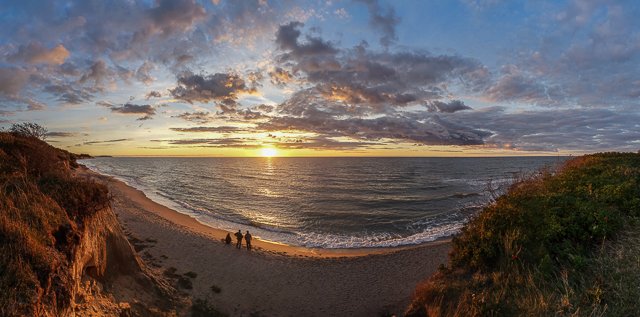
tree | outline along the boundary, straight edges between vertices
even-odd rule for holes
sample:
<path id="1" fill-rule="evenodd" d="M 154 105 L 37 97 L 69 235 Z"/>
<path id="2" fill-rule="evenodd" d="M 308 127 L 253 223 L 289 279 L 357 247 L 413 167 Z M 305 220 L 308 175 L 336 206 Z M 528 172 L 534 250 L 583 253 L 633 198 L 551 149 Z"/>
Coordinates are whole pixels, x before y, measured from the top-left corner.
<path id="1" fill-rule="evenodd" d="M 33 137 L 41 140 L 45 140 L 47 135 L 47 129 L 40 125 L 36 123 L 26 122 L 21 123 L 15 123 L 10 127 L 9 132 L 22 136 L 27 137 Z"/>

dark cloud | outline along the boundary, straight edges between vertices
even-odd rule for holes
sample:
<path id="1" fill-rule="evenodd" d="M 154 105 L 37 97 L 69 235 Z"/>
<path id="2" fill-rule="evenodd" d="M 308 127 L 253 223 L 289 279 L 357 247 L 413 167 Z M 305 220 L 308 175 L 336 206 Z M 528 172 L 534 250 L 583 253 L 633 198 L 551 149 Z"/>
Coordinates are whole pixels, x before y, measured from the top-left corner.
<path id="1" fill-rule="evenodd" d="M 292 117 L 274 117 L 268 122 L 258 123 L 256 128 L 269 131 L 291 130 L 316 133 L 323 136 L 334 137 L 347 137 L 358 140 L 366 140 L 375 141 L 389 139 L 433 145 L 476 145 L 484 143 L 483 138 L 489 136 L 490 133 L 447 121 L 435 115 L 423 117 L 417 119 L 407 116 L 396 115 L 370 119 L 353 118 L 347 119 L 335 119 L 328 116 Z"/>
<path id="2" fill-rule="evenodd" d="M 363 149 L 382 144 L 378 142 L 350 141 L 341 141 L 329 138 L 321 137 L 310 138 L 296 139 L 288 141 L 280 141 L 272 144 L 280 149 L 302 149 L 325 150 L 348 150 Z"/>
<path id="3" fill-rule="evenodd" d="M 292 22 L 280 26 L 276 34 L 276 43 L 280 49 L 288 51 L 295 57 L 329 54 L 335 54 L 338 50 L 330 43 L 325 41 L 320 38 L 307 35 L 304 42 L 300 43 L 298 38 L 302 35 L 300 29 L 304 24 L 300 22 Z"/>
<path id="4" fill-rule="evenodd" d="M 351 50 L 337 50 L 321 39 L 316 38 L 313 47 L 320 47 L 324 49 L 301 49 L 304 45 L 299 44 L 297 39 L 301 36 L 300 23 L 292 23 L 281 26 L 277 34 L 276 41 L 285 53 L 280 58 L 282 72 L 302 74 L 301 79 L 313 85 L 312 87 L 296 92 L 286 105 L 297 104 L 302 107 L 312 104 L 328 104 L 341 105 L 353 113 L 363 114 L 370 113 L 388 113 L 390 107 L 407 106 L 414 104 L 423 104 L 428 101 L 439 99 L 448 94 L 447 88 L 456 82 L 471 89 L 482 90 L 479 86 L 486 85 L 489 75 L 485 67 L 476 60 L 450 55 L 439 55 L 435 56 L 425 52 L 406 51 L 377 53 L 368 51 L 366 45 L 360 45 Z"/>
<path id="5" fill-rule="evenodd" d="M 150 91 L 150 92 L 146 94 L 145 99 L 156 98 L 161 98 L 162 96 L 162 94 L 160 92 L 156 91 Z"/>
<path id="6" fill-rule="evenodd" d="M 395 10 L 391 7 L 383 8 L 377 0 L 357 0 L 367 5 L 370 17 L 370 21 L 369 22 L 372 27 L 382 33 L 380 40 L 381 46 L 388 47 L 398 39 L 396 33 L 396 27 L 400 21 L 400 18 L 396 15 Z"/>
<path id="7" fill-rule="evenodd" d="M 255 92 L 255 88 L 248 87 L 243 79 L 236 74 L 224 73 L 218 73 L 210 75 L 200 75 L 187 72 L 178 76 L 178 87 L 169 90 L 173 97 L 177 99 L 186 101 L 190 103 L 197 102 L 207 103 L 211 101 L 215 101 L 219 102 L 221 106 L 230 107 L 235 107 L 236 100 L 239 94 Z"/>
<path id="8" fill-rule="evenodd" d="M 77 136 L 78 134 L 74 132 L 61 132 L 53 131 L 46 133 L 47 137 L 62 138 Z"/>
<path id="9" fill-rule="evenodd" d="M 139 105 L 128 103 L 121 106 L 118 106 L 107 103 L 98 103 L 111 109 L 112 112 L 123 114 L 143 115 L 136 120 L 148 120 L 153 118 L 156 113 L 156 109 L 152 106 L 147 104 L 143 105 Z"/>
<path id="10" fill-rule="evenodd" d="M 182 119 L 186 121 L 198 123 L 202 124 L 207 123 L 213 121 L 214 117 L 213 115 L 208 112 L 198 111 L 196 112 L 187 112 L 171 117 Z"/>
<path id="11" fill-rule="evenodd" d="M 190 29 L 194 23 L 205 18 L 206 12 L 204 8 L 193 0 L 184 0 L 180 1 L 170 0 L 157 0 L 156 2 L 157 6 L 149 10 L 148 14 L 152 23 L 150 27 L 152 28 L 151 32 L 157 32 L 164 36 L 170 35 L 176 33 L 181 33 Z"/>
<path id="12" fill-rule="evenodd" d="M 200 147 L 208 147 L 223 148 L 227 147 L 236 148 L 258 148 L 262 146 L 260 143 L 256 143 L 250 139 L 238 138 L 223 138 L 219 139 L 181 139 L 159 140 L 150 140 L 153 142 L 161 142 L 170 144 L 175 145 L 188 145 Z"/>
<path id="13" fill-rule="evenodd" d="M 203 132 L 224 133 L 230 133 L 246 131 L 243 129 L 238 127 L 230 126 L 205 127 L 200 126 L 200 127 L 178 128 L 171 128 L 169 129 L 174 131 L 181 132 L 192 132 L 199 133 Z"/>
<path id="14" fill-rule="evenodd" d="M 85 145 L 98 145 L 102 144 L 107 145 L 113 143 L 118 143 L 132 140 L 130 139 L 125 138 L 121 139 L 117 139 L 105 140 L 87 141 L 80 144 L 76 144 L 76 146 Z"/>
<path id="15" fill-rule="evenodd" d="M 451 113 L 464 110 L 472 110 L 472 108 L 466 105 L 462 101 L 458 100 L 453 100 L 448 103 L 436 100 L 434 101 L 430 101 L 424 104 L 430 112 L 436 112 Z"/>

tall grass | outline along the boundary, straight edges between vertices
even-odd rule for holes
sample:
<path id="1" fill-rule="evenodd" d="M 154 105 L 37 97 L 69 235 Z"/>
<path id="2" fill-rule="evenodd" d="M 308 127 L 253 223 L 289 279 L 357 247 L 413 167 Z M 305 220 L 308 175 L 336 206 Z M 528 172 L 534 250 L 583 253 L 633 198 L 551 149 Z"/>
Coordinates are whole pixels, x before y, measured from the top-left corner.
<path id="1" fill-rule="evenodd" d="M 569 316 L 621 316 L 638 315 L 640 304 L 636 303 L 639 290 L 637 284 L 633 287 L 624 277 L 631 276 L 630 281 L 639 282 L 640 266 L 637 261 L 640 251 L 638 245 L 627 247 L 639 237 L 640 197 L 640 155 L 628 153 L 604 153 L 580 157 L 569 161 L 558 171 L 545 171 L 526 180 L 513 184 L 506 194 L 495 200 L 466 225 L 458 237 L 454 239 L 449 264 L 434 276 L 417 287 L 412 305 L 406 313 L 410 316 L 544 316 L 550 315 Z"/>
<path id="2" fill-rule="evenodd" d="M 71 300 L 72 282 L 69 273 L 69 262 L 79 241 L 79 233 L 82 228 L 84 219 L 107 205 L 109 200 L 107 189 L 101 185 L 72 177 L 71 169 L 77 166 L 73 154 L 52 147 L 37 138 L 8 133 L 0 133 L 0 315 L 5 316 L 38 315 L 45 313 L 41 310 L 47 307 L 52 313 L 68 306 Z"/>

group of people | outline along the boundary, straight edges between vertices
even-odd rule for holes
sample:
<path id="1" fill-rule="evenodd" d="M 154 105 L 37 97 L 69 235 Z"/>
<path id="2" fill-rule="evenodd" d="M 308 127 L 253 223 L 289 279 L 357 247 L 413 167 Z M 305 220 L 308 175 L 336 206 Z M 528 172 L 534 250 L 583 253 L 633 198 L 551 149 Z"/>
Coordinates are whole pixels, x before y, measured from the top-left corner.
<path id="1" fill-rule="evenodd" d="M 252 237 L 248 230 L 246 232 L 244 236 L 243 235 L 240 230 L 234 234 L 237 240 L 236 244 L 236 248 L 241 250 L 242 244 L 242 240 L 244 237 L 246 244 L 246 246 L 247 250 L 251 250 L 251 243 Z M 225 239 L 224 238 L 225 244 L 230 245 L 232 241 L 231 234 L 227 232 L 227 235 Z"/>

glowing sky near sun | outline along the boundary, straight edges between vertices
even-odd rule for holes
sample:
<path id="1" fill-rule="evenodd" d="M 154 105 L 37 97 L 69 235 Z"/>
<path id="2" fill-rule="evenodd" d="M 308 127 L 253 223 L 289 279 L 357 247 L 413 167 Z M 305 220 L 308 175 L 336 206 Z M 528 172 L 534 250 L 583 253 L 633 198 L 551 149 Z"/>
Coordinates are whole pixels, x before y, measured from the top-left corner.
<path id="1" fill-rule="evenodd" d="M 7 127 L 16 122 L 33 121 L 49 128 L 48 142 L 68 150 L 99 155 L 280 156 L 457 156 L 565 154 L 613 150 L 636 151 L 640 148 L 640 69 L 640 5 L 635 1 L 518 1 L 484 0 L 386 1 L 369 0 L 341 1 L 191 1 L 7 1 L 0 2 L 0 126 Z"/>

